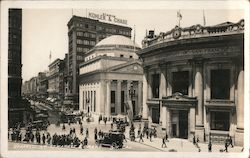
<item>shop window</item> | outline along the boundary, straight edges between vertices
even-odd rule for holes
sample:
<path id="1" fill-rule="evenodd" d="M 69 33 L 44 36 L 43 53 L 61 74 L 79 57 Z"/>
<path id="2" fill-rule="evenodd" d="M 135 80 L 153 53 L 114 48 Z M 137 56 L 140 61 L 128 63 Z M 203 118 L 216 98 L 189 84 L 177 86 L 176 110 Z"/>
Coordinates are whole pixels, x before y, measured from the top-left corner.
<path id="1" fill-rule="evenodd" d="M 211 70 L 211 99 L 229 99 L 230 97 L 230 70 L 228 69 L 222 69 L 220 70 Z"/>
<path id="2" fill-rule="evenodd" d="M 218 130 L 225 131 L 229 131 L 230 123 L 230 117 L 229 112 L 211 112 L 210 115 L 211 113 L 210 117 L 211 116 L 210 126 L 211 130 Z"/>
<path id="3" fill-rule="evenodd" d="M 189 79 L 189 72 L 187 71 L 182 71 L 178 72 L 173 72 L 172 75 L 173 79 L 172 80 L 172 92 L 173 94 L 177 92 L 178 92 L 184 95 L 188 95 Z"/>
<path id="4" fill-rule="evenodd" d="M 152 90 L 153 98 L 159 98 L 159 90 L 160 78 L 160 74 L 153 74 L 152 77 Z"/>

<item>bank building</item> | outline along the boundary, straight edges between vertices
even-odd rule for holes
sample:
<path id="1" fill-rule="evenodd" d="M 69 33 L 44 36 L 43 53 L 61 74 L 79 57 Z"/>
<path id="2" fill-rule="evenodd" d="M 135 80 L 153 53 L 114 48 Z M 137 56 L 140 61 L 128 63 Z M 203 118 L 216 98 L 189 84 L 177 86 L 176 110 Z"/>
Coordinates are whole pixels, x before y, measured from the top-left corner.
<path id="1" fill-rule="evenodd" d="M 232 137 L 235 144 L 243 146 L 244 126 L 244 30 L 244 19 L 236 23 L 228 22 L 212 26 L 207 26 L 195 25 L 185 28 L 177 26 L 169 31 L 160 33 L 159 35 L 155 35 L 151 30 L 142 42 L 142 50 L 137 54 L 142 58 L 144 71 L 143 82 L 143 119 L 147 121 L 171 137 L 177 137 L 192 140 L 193 136 L 199 137 L 200 141 L 223 142 L 228 136 Z"/>
<path id="2" fill-rule="evenodd" d="M 110 117 L 108 116 L 126 115 L 127 113 L 125 104 L 131 95 L 132 105 L 134 115 L 140 114 L 142 110 L 142 87 L 143 69 L 141 65 L 142 64 L 136 52 L 141 48 L 129 38 L 121 35 L 113 35 L 100 41 L 94 48 L 87 52 L 85 57 L 85 61 L 79 65 L 79 110 L 92 115 L 93 116 L 98 116 L 100 115 Z"/>

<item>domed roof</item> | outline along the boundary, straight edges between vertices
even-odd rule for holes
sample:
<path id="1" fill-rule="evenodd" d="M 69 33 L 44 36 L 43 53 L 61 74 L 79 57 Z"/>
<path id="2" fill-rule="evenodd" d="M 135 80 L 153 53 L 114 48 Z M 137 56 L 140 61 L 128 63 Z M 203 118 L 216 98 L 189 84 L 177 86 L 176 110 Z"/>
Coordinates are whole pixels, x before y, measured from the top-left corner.
<path id="1" fill-rule="evenodd" d="M 130 38 L 120 35 L 114 35 L 110 36 L 102 40 L 98 43 L 96 45 L 97 47 L 102 46 L 114 45 L 118 45 L 127 46 L 134 47 L 134 43 Z M 135 47 L 140 48 L 140 46 L 139 45 L 135 43 Z"/>

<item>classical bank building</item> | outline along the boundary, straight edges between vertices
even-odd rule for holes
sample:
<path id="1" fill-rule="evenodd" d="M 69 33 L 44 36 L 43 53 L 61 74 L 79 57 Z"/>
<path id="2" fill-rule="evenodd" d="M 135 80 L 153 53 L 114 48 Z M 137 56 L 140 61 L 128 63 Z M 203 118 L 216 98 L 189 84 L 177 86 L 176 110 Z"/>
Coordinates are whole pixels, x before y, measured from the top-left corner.
<path id="1" fill-rule="evenodd" d="M 79 73 L 80 71 L 79 80 L 80 83 L 79 88 L 79 110 L 88 113 L 92 114 L 92 116 L 111 116 L 127 114 L 127 109 L 125 104 L 130 96 L 131 98 L 134 115 L 138 115 L 142 110 L 142 85 L 143 69 L 136 53 L 141 48 L 129 38 L 121 35 L 113 35 L 100 41 L 94 48 L 87 52 L 85 58 L 85 62 L 82 62 L 79 66 Z"/>
<path id="2" fill-rule="evenodd" d="M 167 132 L 170 137 L 177 137 L 192 140 L 194 135 L 203 141 L 223 142 L 229 134 L 233 139 L 236 145 L 243 145 L 244 125 L 243 120 L 244 116 L 244 20 L 241 20 L 237 23 L 227 22 L 213 26 L 208 26 L 194 25 L 188 28 L 176 27 L 170 31 L 154 35 L 154 31 L 150 31 L 143 41 L 143 49 L 138 53 L 143 60 L 144 77 L 143 78 L 143 118 L 147 120 L 152 124 L 161 129 L 164 133 Z"/>

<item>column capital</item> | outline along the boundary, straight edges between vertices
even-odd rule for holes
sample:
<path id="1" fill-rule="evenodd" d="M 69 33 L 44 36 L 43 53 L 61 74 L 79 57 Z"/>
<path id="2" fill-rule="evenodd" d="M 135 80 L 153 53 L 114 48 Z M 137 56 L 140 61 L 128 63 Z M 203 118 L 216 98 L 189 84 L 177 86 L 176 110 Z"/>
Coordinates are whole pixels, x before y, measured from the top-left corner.
<path id="1" fill-rule="evenodd" d="M 117 80 L 117 83 L 122 83 L 124 81 L 122 80 Z"/>
<path id="2" fill-rule="evenodd" d="M 112 80 L 105 79 L 106 84 L 107 83 L 111 83 Z"/>

